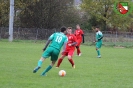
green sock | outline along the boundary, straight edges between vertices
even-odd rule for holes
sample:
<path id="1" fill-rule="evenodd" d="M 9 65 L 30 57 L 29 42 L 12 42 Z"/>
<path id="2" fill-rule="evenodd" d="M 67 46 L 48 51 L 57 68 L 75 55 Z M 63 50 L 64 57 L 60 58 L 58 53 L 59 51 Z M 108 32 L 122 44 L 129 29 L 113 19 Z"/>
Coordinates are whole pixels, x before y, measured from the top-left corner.
<path id="1" fill-rule="evenodd" d="M 46 75 L 44 74 L 49 71 L 52 67 L 50 64 L 42 73 L 42 75 Z"/>
<path id="2" fill-rule="evenodd" d="M 38 67 L 41 67 L 42 63 L 42 61 L 40 59 L 38 62 Z"/>
<path id="3" fill-rule="evenodd" d="M 97 53 L 99 57 L 100 55 L 100 50 L 98 48 Z"/>

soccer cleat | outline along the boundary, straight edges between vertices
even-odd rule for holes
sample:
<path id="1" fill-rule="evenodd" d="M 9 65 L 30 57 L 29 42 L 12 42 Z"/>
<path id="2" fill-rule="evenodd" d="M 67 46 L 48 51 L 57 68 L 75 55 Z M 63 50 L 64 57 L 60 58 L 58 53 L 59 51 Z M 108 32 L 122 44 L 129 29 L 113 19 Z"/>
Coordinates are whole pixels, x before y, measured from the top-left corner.
<path id="1" fill-rule="evenodd" d="M 42 72 L 41 76 L 47 76 L 46 73 L 47 72 Z"/>
<path id="2" fill-rule="evenodd" d="M 59 68 L 57 65 L 56 68 Z"/>
<path id="3" fill-rule="evenodd" d="M 81 56 L 81 54 L 80 52 L 78 56 Z"/>
<path id="4" fill-rule="evenodd" d="M 97 58 L 101 58 L 101 55 L 100 55 L 98 56 L 97 57 Z"/>
<path id="5" fill-rule="evenodd" d="M 39 67 L 37 66 L 33 71 L 33 73 L 35 73 L 42 67 Z"/>
<path id="6" fill-rule="evenodd" d="M 75 65 L 71 66 L 74 68 L 75 68 Z"/>
<path id="7" fill-rule="evenodd" d="M 48 76 L 45 74 L 41 74 L 41 76 Z"/>

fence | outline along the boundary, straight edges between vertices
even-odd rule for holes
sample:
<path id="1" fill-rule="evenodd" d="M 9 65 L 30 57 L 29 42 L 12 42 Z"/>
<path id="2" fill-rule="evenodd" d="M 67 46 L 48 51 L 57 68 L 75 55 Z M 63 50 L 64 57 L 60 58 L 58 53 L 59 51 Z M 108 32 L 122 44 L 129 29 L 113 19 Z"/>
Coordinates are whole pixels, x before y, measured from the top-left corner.
<path id="1" fill-rule="evenodd" d="M 25 40 L 43 40 L 44 38 L 44 40 L 48 38 L 51 34 L 57 31 L 60 31 L 57 29 L 46 29 L 32 28 L 14 28 L 14 32 L 13 35 L 14 39 L 18 39 L 22 40 L 20 39 Z M 0 28 L 0 38 L 3 39 L 7 39 L 9 35 L 9 31 L 8 33 L 9 29 L 7 28 Z"/>
<path id="2" fill-rule="evenodd" d="M 30 28 L 14 28 L 14 39 L 17 40 L 44 40 L 48 39 L 48 38 L 52 33 L 57 32 L 60 30 L 58 29 L 46 29 L 32 28 L 28 29 Z M 109 46 L 133 46 L 133 32 L 116 32 L 106 31 L 102 31 L 103 35 L 104 35 L 103 42 L 104 45 L 106 46 L 110 45 Z M 93 31 L 84 31 L 85 35 L 85 44 L 88 45 L 93 45 L 93 40 L 95 40 L 95 32 Z M 8 32 L 8 28 L 0 28 L 0 39 L 7 39 L 9 35 Z"/>
<path id="3" fill-rule="evenodd" d="M 108 46 L 124 46 L 129 47 L 133 46 L 133 32 L 116 32 L 106 31 L 102 31 L 102 32 L 104 36 L 103 41 L 103 45 Z M 85 39 L 86 43 L 85 44 L 89 45 L 93 45 L 93 41 L 95 40 L 95 32 L 91 31 L 85 31 Z"/>

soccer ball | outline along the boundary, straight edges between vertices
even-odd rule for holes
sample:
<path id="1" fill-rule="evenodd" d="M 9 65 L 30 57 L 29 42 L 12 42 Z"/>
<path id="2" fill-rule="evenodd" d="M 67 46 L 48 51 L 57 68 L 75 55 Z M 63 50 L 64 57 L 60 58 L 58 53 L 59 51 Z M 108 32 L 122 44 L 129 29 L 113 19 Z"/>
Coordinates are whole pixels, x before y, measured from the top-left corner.
<path id="1" fill-rule="evenodd" d="M 60 70 L 59 72 L 59 76 L 63 77 L 64 76 L 66 75 L 66 71 L 64 70 Z"/>

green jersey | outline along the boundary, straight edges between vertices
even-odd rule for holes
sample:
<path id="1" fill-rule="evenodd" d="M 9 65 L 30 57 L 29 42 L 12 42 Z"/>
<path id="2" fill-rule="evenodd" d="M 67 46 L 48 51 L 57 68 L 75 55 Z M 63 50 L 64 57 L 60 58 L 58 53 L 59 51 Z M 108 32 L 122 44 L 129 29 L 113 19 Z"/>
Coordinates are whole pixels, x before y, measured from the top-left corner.
<path id="1" fill-rule="evenodd" d="M 103 35 L 101 31 L 97 31 L 99 32 L 96 32 L 96 41 L 98 42 L 102 42 Z"/>
<path id="2" fill-rule="evenodd" d="M 49 38 L 50 41 L 51 39 L 51 44 L 48 46 L 53 47 L 57 49 L 60 50 L 64 43 L 66 43 L 68 41 L 67 36 L 60 32 L 52 34 Z"/>

